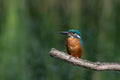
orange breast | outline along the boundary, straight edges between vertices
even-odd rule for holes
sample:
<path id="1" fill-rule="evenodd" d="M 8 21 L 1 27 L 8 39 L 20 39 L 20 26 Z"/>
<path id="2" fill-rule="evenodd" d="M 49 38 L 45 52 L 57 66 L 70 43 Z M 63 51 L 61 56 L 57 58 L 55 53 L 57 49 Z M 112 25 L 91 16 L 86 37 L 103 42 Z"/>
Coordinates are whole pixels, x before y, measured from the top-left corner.
<path id="1" fill-rule="evenodd" d="M 68 54 L 69 54 L 77 58 L 81 57 L 82 51 L 82 47 L 80 43 L 79 39 L 73 37 L 69 37 L 67 41 L 67 44 L 66 45 Z"/>

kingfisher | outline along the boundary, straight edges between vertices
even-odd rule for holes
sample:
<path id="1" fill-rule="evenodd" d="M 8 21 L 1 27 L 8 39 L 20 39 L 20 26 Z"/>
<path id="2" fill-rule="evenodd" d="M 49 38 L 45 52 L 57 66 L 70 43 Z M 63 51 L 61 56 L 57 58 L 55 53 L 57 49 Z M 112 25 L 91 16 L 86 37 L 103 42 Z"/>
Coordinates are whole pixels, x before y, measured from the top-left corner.
<path id="1" fill-rule="evenodd" d="M 77 30 L 71 29 L 73 30 L 66 31 L 62 31 L 61 34 L 66 34 L 68 37 L 66 43 L 66 48 L 69 55 L 73 56 L 78 59 L 79 58 L 81 57 L 82 53 L 83 44 L 81 36 L 81 33 Z"/>

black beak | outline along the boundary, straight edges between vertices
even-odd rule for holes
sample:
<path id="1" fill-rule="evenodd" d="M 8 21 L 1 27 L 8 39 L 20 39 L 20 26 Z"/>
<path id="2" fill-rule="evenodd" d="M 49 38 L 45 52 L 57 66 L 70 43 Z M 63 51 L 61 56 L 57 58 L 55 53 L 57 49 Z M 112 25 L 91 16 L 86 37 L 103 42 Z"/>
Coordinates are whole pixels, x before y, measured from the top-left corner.
<path id="1" fill-rule="evenodd" d="M 68 34 L 68 32 L 66 31 L 63 31 L 59 33 L 63 34 Z"/>

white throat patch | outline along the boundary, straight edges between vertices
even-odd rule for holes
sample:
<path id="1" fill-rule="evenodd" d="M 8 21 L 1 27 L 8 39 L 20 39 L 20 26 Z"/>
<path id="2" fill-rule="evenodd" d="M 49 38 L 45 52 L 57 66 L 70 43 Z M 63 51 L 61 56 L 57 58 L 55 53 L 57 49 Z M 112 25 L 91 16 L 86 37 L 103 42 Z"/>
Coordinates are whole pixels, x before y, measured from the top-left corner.
<path id="1" fill-rule="evenodd" d="M 80 40 L 81 37 L 78 35 L 77 36 Z"/>

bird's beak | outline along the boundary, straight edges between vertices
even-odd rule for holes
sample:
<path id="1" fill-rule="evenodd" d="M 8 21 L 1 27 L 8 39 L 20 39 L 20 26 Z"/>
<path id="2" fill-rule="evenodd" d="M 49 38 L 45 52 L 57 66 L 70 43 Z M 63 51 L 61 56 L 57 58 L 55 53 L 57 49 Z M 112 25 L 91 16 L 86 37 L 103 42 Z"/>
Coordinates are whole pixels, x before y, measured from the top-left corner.
<path id="1" fill-rule="evenodd" d="M 68 34 L 68 32 L 66 31 L 63 31 L 59 33 L 63 34 Z"/>

